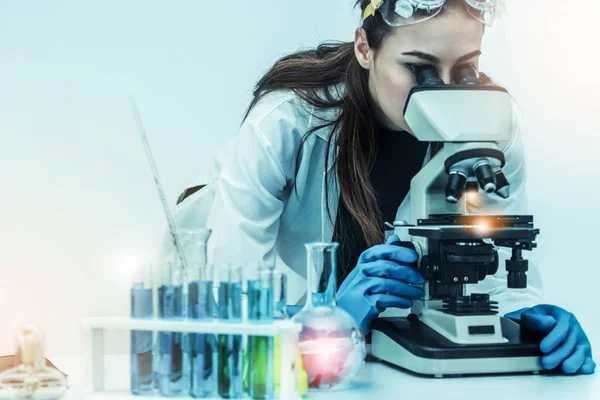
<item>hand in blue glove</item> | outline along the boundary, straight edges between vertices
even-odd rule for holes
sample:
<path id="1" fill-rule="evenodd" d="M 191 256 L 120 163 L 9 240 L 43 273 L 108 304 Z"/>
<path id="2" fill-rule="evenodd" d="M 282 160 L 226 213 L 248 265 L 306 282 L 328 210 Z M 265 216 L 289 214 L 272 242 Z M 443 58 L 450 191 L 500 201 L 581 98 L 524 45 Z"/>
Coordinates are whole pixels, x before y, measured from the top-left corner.
<path id="1" fill-rule="evenodd" d="M 540 350 L 543 354 L 542 359 L 542 366 L 546 369 L 551 370 L 561 366 L 563 372 L 570 374 L 580 373 L 585 374 L 593 374 L 596 365 L 592 358 L 591 345 L 581 326 L 573 314 L 557 306 L 544 304 L 530 308 L 526 308 L 506 314 L 505 317 L 520 322 L 521 327 L 545 336 L 540 345 Z"/>
<path id="2" fill-rule="evenodd" d="M 389 244 L 400 240 L 397 235 L 392 235 L 385 244 L 374 246 L 364 251 L 360 256 L 356 266 L 343 282 L 337 293 L 336 298 L 339 305 L 355 319 L 363 333 L 367 334 L 370 330 L 370 322 L 388 307 L 411 308 L 413 299 L 423 298 L 424 294 L 423 289 L 411 285 L 419 285 L 425 282 L 418 272 L 407 265 L 417 261 L 417 253 L 413 250 Z"/>

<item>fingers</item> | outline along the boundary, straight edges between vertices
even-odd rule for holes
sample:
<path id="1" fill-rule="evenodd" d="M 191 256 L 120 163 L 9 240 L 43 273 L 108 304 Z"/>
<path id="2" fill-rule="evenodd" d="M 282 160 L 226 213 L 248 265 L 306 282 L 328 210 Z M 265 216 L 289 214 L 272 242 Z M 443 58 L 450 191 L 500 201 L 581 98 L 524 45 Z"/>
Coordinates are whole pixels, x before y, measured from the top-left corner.
<path id="1" fill-rule="evenodd" d="M 407 266 L 399 264 L 395 261 L 383 260 L 378 260 L 376 261 L 361 265 L 361 270 L 365 276 L 372 276 L 385 277 L 413 284 L 419 285 L 425 282 L 419 273 L 413 269 Z"/>
<path id="2" fill-rule="evenodd" d="M 360 256 L 358 262 L 359 264 L 372 262 L 383 259 L 386 260 L 395 261 L 399 263 L 408 264 L 416 262 L 418 258 L 417 254 L 414 250 L 403 247 L 387 244 L 383 244 L 374 246 L 364 251 Z"/>
<path id="3" fill-rule="evenodd" d="M 424 293 L 422 289 L 398 280 L 379 277 L 370 277 L 369 276 L 365 293 L 368 294 L 382 294 L 389 293 L 393 295 L 399 296 L 411 299 L 418 299 L 423 297 Z"/>
<path id="4" fill-rule="evenodd" d="M 555 368 L 562 364 L 562 362 L 573 354 L 577 345 L 577 340 L 579 331 L 578 327 L 573 327 L 570 331 L 567 337 L 562 344 L 553 351 L 550 349 L 551 353 L 547 355 L 542 357 L 542 364 L 545 368 L 550 370 Z M 581 366 L 582 365 L 578 365 L 575 371 Z M 542 348 L 542 344 L 540 344 L 540 348 Z"/>
<path id="5" fill-rule="evenodd" d="M 560 365 L 564 373 L 571 374 L 577 373 L 586 374 L 592 374 L 597 366 L 591 357 L 591 348 L 580 325 L 574 315 L 559 307 L 551 305 L 544 304 L 533 307 L 522 314 L 521 319 L 522 325 L 528 328 L 537 328 L 537 330 L 548 330 L 549 332 L 540 344 L 540 350 L 547 355 L 542 357 L 542 365 L 548 369 L 554 369 Z"/>
<path id="6" fill-rule="evenodd" d="M 387 240 L 385 244 L 388 245 L 389 245 L 395 242 L 399 242 L 401 241 L 397 234 L 392 234 Z"/>
<path id="7" fill-rule="evenodd" d="M 521 308 L 521 309 L 510 312 L 504 315 L 505 318 L 511 319 L 516 321 L 520 321 L 521 317 L 522 314 L 530 308 L 524 307 L 526 308 Z"/>
<path id="8" fill-rule="evenodd" d="M 374 294 L 369 296 L 369 300 L 374 303 L 378 310 L 381 312 L 387 308 L 391 307 L 408 309 L 408 308 L 412 307 L 412 301 L 409 299 L 391 294 Z"/>
<path id="9" fill-rule="evenodd" d="M 586 357 L 585 356 L 586 345 L 577 345 L 573 354 L 562 363 L 562 369 L 564 373 L 569 374 L 575 374 L 581 368 L 584 363 Z"/>
<path id="10" fill-rule="evenodd" d="M 528 310 L 521 314 L 520 321 L 522 325 L 527 329 L 536 333 L 546 335 L 553 329 L 556 324 L 556 320 L 553 316 L 538 313 Z"/>
<path id="11" fill-rule="evenodd" d="M 571 314 L 565 311 L 554 316 L 556 320 L 556 324 L 549 334 L 544 338 L 540 344 L 540 349 L 542 352 L 547 354 L 553 351 L 565 340 L 570 330 Z"/>
<path id="12" fill-rule="evenodd" d="M 595 371 L 596 363 L 592 360 L 591 356 L 588 356 L 584 362 L 581 368 L 578 372 L 582 374 L 591 374 Z"/>

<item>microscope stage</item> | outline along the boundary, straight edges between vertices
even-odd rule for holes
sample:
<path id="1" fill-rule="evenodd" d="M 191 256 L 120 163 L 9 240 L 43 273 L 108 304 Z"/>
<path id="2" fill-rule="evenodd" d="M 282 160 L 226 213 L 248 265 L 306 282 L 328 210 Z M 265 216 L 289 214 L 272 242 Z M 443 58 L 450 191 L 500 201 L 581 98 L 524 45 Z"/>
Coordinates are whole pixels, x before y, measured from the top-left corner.
<path id="1" fill-rule="evenodd" d="M 535 240 L 538 232 L 533 229 L 525 227 L 491 227 L 472 225 L 454 225 L 452 226 L 426 226 L 410 227 L 408 231 L 410 235 L 439 240 L 459 240 L 482 239 L 513 239 L 518 238 L 522 240 Z"/>

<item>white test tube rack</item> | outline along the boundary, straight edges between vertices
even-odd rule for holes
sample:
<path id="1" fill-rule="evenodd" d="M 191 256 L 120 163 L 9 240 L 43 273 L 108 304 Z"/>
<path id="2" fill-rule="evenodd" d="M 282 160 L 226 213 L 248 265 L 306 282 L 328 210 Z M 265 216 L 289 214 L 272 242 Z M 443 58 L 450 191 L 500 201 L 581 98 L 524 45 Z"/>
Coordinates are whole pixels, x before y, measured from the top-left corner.
<path id="1" fill-rule="evenodd" d="M 117 393 L 105 391 L 104 362 L 104 333 L 108 330 L 141 330 L 139 331 L 198 333 L 280 337 L 280 386 L 279 399 L 296 400 L 302 399 L 298 393 L 297 380 L 297 371 L 292 367 L 296 359 L 298 338 L 301 330 L 301 324 L 287 320 L 277 321 L 267 324 L 258 324 L 243 322 L 237 323 L 214 320 L 209 322 L 202 322 L 190 320 L 173 321 L 169 320 L 153 320 L 135 319 L 123 317 L 99 317 L 86 319 L 82 321 L 87 337 L 86 374 L 88 380 L 86 384 L 88 395 L 86 400 L 129 400 L 161 398 L 158 394 L 156 397 L 138 396 L 123 392 Z"/>

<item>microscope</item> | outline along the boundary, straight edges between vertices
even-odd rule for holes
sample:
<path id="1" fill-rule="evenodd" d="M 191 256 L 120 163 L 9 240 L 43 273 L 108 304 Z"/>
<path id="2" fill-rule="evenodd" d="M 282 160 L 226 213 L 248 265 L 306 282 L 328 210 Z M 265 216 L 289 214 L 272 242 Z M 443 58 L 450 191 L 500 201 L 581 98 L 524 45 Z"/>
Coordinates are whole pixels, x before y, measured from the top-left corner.
<path id="1" fill-rule="evenodd" d="M 528 261 L 523 258 L 523 251 L 535 249 L 539 230 L 534 228 L 532 215 L 468 215 L 466 197 L 469 192 L 481 196 L 499 196 L 505 199 L 510 196 L 510 185 L 502 171 L 506 161 L 498 143 L 510 140 L 513 134 L 512 99 L 504 88 L 491 84 L 482 84 L 475 70 L 469 66 L 459 68 L 453 72 L 454 84 L 444 84 L 434 66 L 415 67 L 418 85 L 411 90 L 404 111 L 405 120 L 419 141 L 443 142 L 443 147 L 411 181 L 411 221 L 395 221 L 394 232 L 402 241 L 393 244 L 414 249 L 420 257 L 414 266 L 425 279 L 423 300 L 415 301 L 408 317 L 380 317 L 372 324 L 372 353 L 374 357 L 418 374 L 440 377 L 452 375 L 528 372 L 536 373 L 543 369 L 540 362 L 539 339 L 521 330 L 517 323 L 497 314 L 498 303 L 491 300 L 489 294 L 467 294 L 467 285 L 474 284 L 497 272 L 500 265 L 498 248 L 503 247 L 512 254 L 505 262 L 508 288 L 527 288 Z"/>

